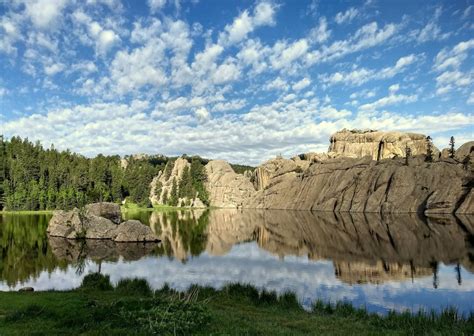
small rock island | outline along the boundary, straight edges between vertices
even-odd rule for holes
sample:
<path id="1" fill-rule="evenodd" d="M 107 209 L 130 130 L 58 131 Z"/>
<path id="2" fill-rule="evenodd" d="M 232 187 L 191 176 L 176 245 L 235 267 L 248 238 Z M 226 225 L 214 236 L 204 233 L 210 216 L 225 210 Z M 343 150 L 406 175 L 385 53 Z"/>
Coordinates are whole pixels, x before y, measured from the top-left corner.
<path id="1" fill-rule="evenodd" d="M 47 230 L 48 234 L 53 237 L 62 237 L 70 239 L 92 239 L 111 240 L 115 242 L 158 242 L 159 238 L 154 234 L 150 227 L 146 226 L 137 220 L 127 220 L 122 222 L 121 210 L 119 205 L 114 203 L 103 202 L 86 205 L 83 209 L 75 208 L 69 211 L 60 210 L 54 211 L 53 216 L 50 221 Z"/>

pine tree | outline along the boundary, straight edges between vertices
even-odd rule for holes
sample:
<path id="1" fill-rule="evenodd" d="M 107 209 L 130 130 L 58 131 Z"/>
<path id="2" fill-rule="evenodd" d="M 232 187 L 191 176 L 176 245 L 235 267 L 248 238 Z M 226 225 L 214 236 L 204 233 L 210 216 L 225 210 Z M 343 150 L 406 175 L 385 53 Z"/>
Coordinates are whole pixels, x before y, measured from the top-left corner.
<path id="1" fill-rule="evenodd" d="M 449 144 L 449 156 L 450 158 L 454 158 L 455 154 L 455 140 L 453 136 L 451 136 Z"/>
<path id="2" fill-rule="evenodd" d="M 409 144 L 406 144 L 405 153 L 406 151 L 405 160 L 405 165 L 408 166 L 409 164 L 409 158 L 410 158 L 412 153 L 411 148 L 407 145 Z"/>
<path id="3" fill-rule="evenodd" d="M 171 193 L 170 191 L 169 205 L 173 206 L 177 206 L 178 204 L 178 193 L 176 179 L 177 178 L 173 177 L 172 184 Z"/>
<path id="4" fill-rule="evenodd" d="M 434 161 L 433 160 L 433 155 L 432 142 L 432 138 L 429 136 L 427 136 L 426 139 L 427 146 L 426 153 L 426 157 L 425 161 L 430 162 Z"/>

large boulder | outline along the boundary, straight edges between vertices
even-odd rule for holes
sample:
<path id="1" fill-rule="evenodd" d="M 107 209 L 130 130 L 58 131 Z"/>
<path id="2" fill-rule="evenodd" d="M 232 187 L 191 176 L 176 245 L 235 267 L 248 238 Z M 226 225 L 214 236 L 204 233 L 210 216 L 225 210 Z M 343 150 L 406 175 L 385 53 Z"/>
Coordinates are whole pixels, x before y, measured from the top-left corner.
<path id="1" fill-rule="evenodd" d="M 469 141 L 460 146 L 455 152 L 455 158 L 460 161 L 463 161 L 467 156 L 471 156 L 471 160 L 474 155 L 474 141 Z"/>
<path id="2" fill-rule="evenodd" d="M 83 237 L 90 239 L 114 239 L 118 225 L 114 223 L 110 220 L 106 218 L 93 215 L 88 215 L 84 217 L 83 226 Z"/>
<path id="3" fill-rule="evenodd" d="M 154 234 L 150 227 L 143 224 L 137 220 L 127 220 L 119 225 L 114 232 L 114 236 L 113 240 L 116 242 L 142 242 L 159 241 L 158 237 Z"/>
<path id="4" fill-rule="evenodd" d="M 63 237 L 73 239 L 77 238 L 77 233 L 83 232 L 83 228 L 82 215 L 77 208 L 73 210 L 69 211 L 58 210 L 53 212 L 53 215 L 51 219 L 47 228 L 47 233 L 51 236 L 59 237 Z"/>
<path id="5" fill-rule="evenodd" d="M 123 222 L 118 225 L 108 218 L 92 214 L 93 212 L 102 214 L 114 218 L 121 217 L 120 210 L 118 214 L 111 211 L 102 212 L 108 206 L 101 207 L 94 204 L 91 207 L 80 210 L 76 208 L 70 211 L 64 211 L 60 210 L 54 212 L 47 229 L 48 234 L 52 237 L 61 237 L 71 239 L 104 239 L 113 240 L 119 242 L 131 242 L 160 241 L 149 227 L 136 220 Z"/>
<path id="6" fill-rule="evenodd" d="M 103 202 L 101 203 L 94 203 L 86 205 L 85 209 L 88 214 L 109 219 L 111 221 L 116 224 L 120 224 L 121 220 L 121 212 L 119 204 L 108 202 Z"/>

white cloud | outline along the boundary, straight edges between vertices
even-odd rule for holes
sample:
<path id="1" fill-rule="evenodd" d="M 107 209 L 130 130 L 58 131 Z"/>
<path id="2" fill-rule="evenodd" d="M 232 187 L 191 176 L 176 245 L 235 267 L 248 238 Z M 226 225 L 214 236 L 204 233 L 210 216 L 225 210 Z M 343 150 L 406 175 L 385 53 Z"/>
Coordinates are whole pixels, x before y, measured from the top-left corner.
<path id="1" fill-rule="evenodd" d="M 325 119 L 340 119 L 348 117 L 352 115 L 351 111 L 345 109 L 339 110 L 331 106 L 326 106 L 321 108 L 321 117 Z"/>
<path id="2" fill-rule="evenodd" d="M 335 20 L 338 24 L 349 23 L 357 16 L 359 15 L 359 11 L 356 8 L 352 7 L 347 10 L 348 11 L 343 12 L 339 12 L 335 17 Z"/>
<path id="3" fill-rule="evenodd" d="M 398 90 L 399 92 L 400 86 L 399 84 L 394 84 L 390 86 L 389 89 L 389 93 L 392 94 L 396 93 Z"/>
<path id="4" fill-rule="evenodd" d="M 311 80 L 308 78 L 306 77 L 297 82 L 292 85 L 292 89 L 296 91 L 299 91 L 305 88 L 311 84 Z"/>
<path id="5" fill-rule="evenodd" d="M 104 28 L 99 22 L 95 21 L 88 15 L 82 11 L 79 10 L 74 12 L 72 16 L 74 21 L 75 22 L 86 27 L 88 35 L 93 41 L 97 55 L 106 55 L 109 50 L 116 44 L 120 41 L 120 38 L 112 29 Z M 82 33 L 78 32 L 79 36 Z"/>
<path id="6" fill-rule="evenodd" d="M 310 41 L 318 43 L 322 43 L 328 40 L 331 34 L 331 30 L 328 29 L 327 21 L 325 17 L 321 17 L 319 20 L 319 25 L 311 30 L 309 34 L 309 37 Z"/>
<path id="7" fill-rule="evenodd" d="M 309 47 L 308 43 L 306 39 L 300 39 L 289 45 L 285 43 L 281 42 L 277 43 L 273 48 L 274 54 L 270 57 L 270 61 L 274 69 L 278 69 L 287 68 L 291 66 L 294 61 L 300 58 L 305 55 Z"/>
<path id="8" fill-rule="evenodd" d="M 274 20 L 275 8 L 270 2 L 262 1 L 255 7 L 253 17 L 248 10 L 244 10 L 233 22 L 231 25 L 226 25 L 224 32 L 221 33 L 219 37 L 219 44 L 224 45 L 238 43 L 245 39 L 249 33 L 253 32 L 257 27 L 265 25 L 271 25 L 275 24 Z"/>
<path id="9" fill-rule="evenodd" d="M 152 13 L 154 13 L 162 9 L 166 4 L 166 0 L 148 0 L 148 4 Z"/>
<path id="10" fill-rule="evenodd" d="M 474 105 L 474 92 L 471 92 L 471 93 L 466 103 L 470 105 Z"/>
<path id="11" fill-rule="evenodd" d="M 282 77 L 278 77 L 273 80 L 269 82 L 265 85 L 265 89 L 268 90 L 281 90 L 285 91 L 288 90 L 289 86 L 286 81 L 281 78 Z"/>
<path id="12" fill-rule="evenodd" d="M 270 52 L 270 48 L 262 46 L 261 41 L 249 40 L 242 46 L 242 49 L 238 52 L 237 57 L 243 64 L 245 66 L 251 66 L 255 74 L 259 74 L 266 70 L 268 66 L 267 64 L 266 57 Z"/>
<path id="13" fill-rule="evenodd" d="M 52 76 L 60 72 L 65 68 L 64 64 L 59 63 L 55 63 L 47 66 L 45 66 L 44 71 L 48 76 Z"/>
<path id="14" fill-rule="evenodd" d="M 418 32 L 417 40 L 421 43 L 426 42 L 433 40 L 441 40 L 445 39 L 449 37 L 450 33 L 445 33 L 443 34 L 438 24 L 438 20 L 442 13 L 441 7 L 437 7 L 435 11 L 434 15 L 430 21 Z"/>
<path id="15" fill-rule="evenodd" d="M 392 92 L 388 96 L 381 98 L 376 101 L 372 103 L 365 104 L 360 106 L 360 110 L 367 110 L 371 111 L 376 110 L 383 107 L 400 103 L 410 103 L 415 102 L 418 100 L 418 96 L 416 94 L 412 95 L 396 94 Z"/>
<path id="16" fill-rule="evenodd" d="M 340 58 L 346 55 L 353 53 L 372 47 L 376 46 L 388 40 L 395 35 L 396 32 L 399 27 L 394 24 L 386 24 L 383 28 L 379 29 L 377 22 L 372 22 L 361 27 L 351 36 L 345 40 L 340 40 L 333 42 L 330 46 L 325 46 L 320 49 L 308 53 L 306 57 L 306 62 L 310 65 L 322 62 L 325 62 Z"/>
<path id="17" fill-rule="evenodd" d="M 15 47 L 15 43 L 21 39 L 21 24 L 19 21 L 19 16 L 14 16 L 2 15 L 0 18 L 0 53 L 15 55 L 18 49 Z"/>
<path id="18" fill-rule="evenodd" d="M 201 107 L 197 109 L 196 108 L 195 113 L 196 117 L 201 121 L 204 121 L 209 119 L 210 115 L 209 111 L 204 107 Z"/>
<path id="19" fill-rule="evenodd" d="M 55 24 L 59 19 L 61 14 L 67 3 L 67 0 L 25 0 L 24 2 L 26 15 L 28 15 L 34 25 L 39 28 L 48 28 Z"/>
<path id="20" fill-rule="evenodd" d="M 413 54 L 399 58 L 394 66 L 382 68 L 383 69 L 372 69 L 360 68 L 347 72 L 336 72 L 330 75 L 326 74 L 322 74 L 320 78 L 322 82 L 328 85 L 342 84 L 349 85 L 360 85 L 371 80 L 378 80 L 391 78 L 406 70 L 407 67 L 415 62 L 416 58 L 414 54 Z"/>

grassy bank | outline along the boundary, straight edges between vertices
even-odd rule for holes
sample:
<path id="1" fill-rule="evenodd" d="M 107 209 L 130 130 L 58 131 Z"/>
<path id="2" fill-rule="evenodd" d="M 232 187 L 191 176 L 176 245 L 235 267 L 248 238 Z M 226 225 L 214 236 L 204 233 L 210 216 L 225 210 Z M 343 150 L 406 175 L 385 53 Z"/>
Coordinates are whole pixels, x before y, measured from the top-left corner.
<path id="1" fill-rule="evenodd" d="M 0 215 L 5 214 L 16 214 L 23 215 L 40 214 L 52 214 L 54 210 L 29 210 L 11 211 L 7 210 L 5 211 L 1 210 L 3 211 L 0 211 Z"/>
<path id="2" fill-rule="evenodd" d="M 303 310 L 298 303 L 295 295 L 290 293 L 279 296 L 272 292 L 260 292 L 251 286 L 241 285 L 229 285 L 218 291 L 210 288 L 193 287 L 183 294 L 166 287 L 154 292 L 144 280 L 123 280 L 113 288 L 108 278 L 97 274 L 87 275 L 79 289 L 63 292 L 0 292 L 0 335 L 65 335 L 74 334 L 95 335 L 114 334 L 125 335 L 134 334 L 187 335 L 191 334 L 202 335 L 305 335 L 310 334 L 345 335 L 434 335 L 472 335 L 474 331 L 474 316 L 462 318 L 453 310 L 447 310 L 441 314 L 402 314 L 392 313 L 383 317 L 353 307 L 349 304 L 342 303 L 331 305 L 316 301 L 311 312 Z"/>

